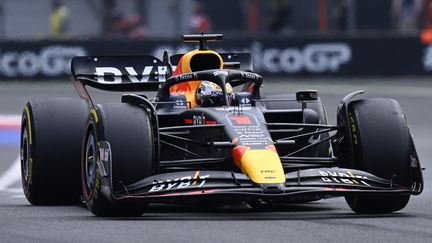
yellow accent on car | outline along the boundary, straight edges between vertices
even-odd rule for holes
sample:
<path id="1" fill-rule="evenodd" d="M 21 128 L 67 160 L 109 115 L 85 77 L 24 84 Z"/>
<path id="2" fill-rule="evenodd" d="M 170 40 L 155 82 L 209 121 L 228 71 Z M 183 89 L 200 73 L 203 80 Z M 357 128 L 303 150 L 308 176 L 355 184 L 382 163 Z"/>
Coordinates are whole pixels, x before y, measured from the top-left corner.
<path id="1" fill-rule="evenodd" d="M 98 123 L 99 119 L 98 118 L 96 110 L 92 108 L 91 110 L 90 108 L 90 113 L 92 114 L 94 118 L 96 123 Z"/>
<path id="2" fill-rule="evenodd" d="M 32 131 L 30 118 L 30 114 L 27 104 L 24 108 L 24 109 L 26 113 L 26 117 L 27 123 L 29 134 L 29 143 L 32 144 Z"/>
<path id="3" fill-rule="evenodd" d="M 182 61 L 181 66 L 182 68 L 181 73 L 186 74 L 184 73 L 189 73 L 195 71 L 201 71 L 199 70 L 192 70 L 194 69 L 191 65 L 191 61 L 193 57 L 198 55 L 201 56 L 216 56 L 219 61 L 219 63 L 214 63 L 215 67 L 212 68 L 215 69 L 223 69 L 223 60 L 221 56 L 216 52 L 211 50 L 194 50 L 187 53 L 182 56 Z M 200 70 L 207 70 L 204 68 Z"/>
<path id="4" fill-rule="evenodd" d="M 349 119 L 351 130 L 353 142 L 356 146 L 357 145 L 359 144 L 358 139 L 356 128 L 357 125 L 352 113 L 350 111 L 349 113 Z"/>
<path id="5" fill-rule="evenodd" d="M 268 183 L 285 183 L 285 175 L 282 164 L 279 157 L 277 153 L 271 150 L 264 149 L 262 150 L 247 150 L 243 155 L 241 159 L 241 169 L 244 174 L 250 177 L 251 180 L 255 183 L 263 184 Z"/>
<path id="6" fill-rule="evenodd" d="M 347 172 L 351 177 L 355 178 L 355 176 L 353 175 L 351 171 L 347 171 Z M 354 179 L 351 180 L 356 184 L 359 184 L 359 182 Z"/>
<path id="7" fill-rule="evenodd" d="M 33 175 L 32 177 L 33 167 L 33 160 L 30 156 L 28 159 L 28 178 L 27 180 L 29 185 L 33 184 L 32 183 L 32 181 Z"/>
<path id="8" fill-rule="evenodd" d="M 223 60 L 221 56 L 217 52 L 210 50 L 194 50 L 187 53 L 182 56 L 181 63 L 178 64 L 177 68 L 181 68 L 180 73 L 184 74 L 193 72 L 198 71 L 212 69 L 223 69 Z M 190 102 L 192 109 L 196 106 L 195 94 L 197 89 L 201 82 L 201 79 L 196 81 L 189 81 L 188 83 L 190 91 L 186 92 L 181 90 L 176 90 L 174 84 L 174 93 L 181 93 L 185 95 L 188 102 Z M 201 58 L 208 58 L 211 57 L 215 57 L 213 61 L 217 62 L 209 62 L 209 60 L 205 61 L 204 60 L 198 61 Z M 198 63 L 201 64 L 197 66 L 193 63 Z M 193 60 L 195 56 L 195 62 Z"/>
<path id="9" fill-rule="evenodd" d="M 199 177 L 200 171 L 196 171 L 192 179 L 194 180 L 192 184 L 192 185 L 196 185 L 197 183 L 197 178 Z"/>

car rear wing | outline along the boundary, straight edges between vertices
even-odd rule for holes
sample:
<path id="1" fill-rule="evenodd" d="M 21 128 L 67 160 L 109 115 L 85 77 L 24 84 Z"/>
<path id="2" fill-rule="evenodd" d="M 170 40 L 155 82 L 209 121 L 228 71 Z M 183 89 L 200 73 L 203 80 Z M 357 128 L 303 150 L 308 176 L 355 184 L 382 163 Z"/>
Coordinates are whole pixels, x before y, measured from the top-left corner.
<path id="1" fill-rule="evenodd" d="M 167 64 L 165 64 L 160 60 L 152 56 L 143 55 L 139 56 L 88 56 L 76 57 L 72 59 L 71 69 L 74 80 L 89 86 L 104 90 L 115 91 L 156 91 L 159 87 L 167 78 Z"/>
<path id="2" fill-rule="evenodd" d="M 71 65 L 71 70 L 74 80 L 74 84 L 80 96 L 87 100 L 92 100 L 84 86 L 88 86 L 103 90 L 112 91 L 157 91 L 164 82 L 169 78 L 183 54 L 174 55 L 170 57 L 165 51 L 164 62 L 155 57 L 147 55 L 127 56 L 85 56 L 73 57 Z M 250 53 L 221 53 L 225 69 L 235 69 L 249 72 L 254 70 Z"/>
<path id="3" fill-rule="evenodd" d="M 162 61 L 155 57 L 147 55 L 133 56 L 82 56 L 73 58 L 71 66 L 72 75 L 74 79 L 90 86 L 100 89 L 114 91 L 156 91 L 161 83 L 165 82 L 171 75 L 171 70 L 175 70 L 176 66 L 183 54 L 179 54 L 169 57 L 170 63 Z M 253 71 L 253 65 L 250 53 L 220 53 L 223 60 L 225 69 L 235 69 L 249 72 Z M 172 63 L 173 67 L 169 67 Z"/>

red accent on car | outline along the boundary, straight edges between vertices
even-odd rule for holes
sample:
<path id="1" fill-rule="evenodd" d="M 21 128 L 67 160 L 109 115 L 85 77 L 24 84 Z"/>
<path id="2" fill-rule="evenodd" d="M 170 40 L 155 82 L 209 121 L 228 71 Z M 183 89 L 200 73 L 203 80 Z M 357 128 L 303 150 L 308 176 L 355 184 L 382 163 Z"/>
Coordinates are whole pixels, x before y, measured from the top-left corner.
<path id="1" fill-rule="evenodd" d="M 208 194 L 213 193 L 217 191 L 218 190 L 212 189 L 208 190 L 204 190 L 194 191 L 186 193 L 186 195 L 193 195 Z"/>
<path id="2" fill-rule="evenodd" d="M 193 120 L 191 119 L 184 119 L 184 123 L 187 124 L 193 124 Z"/>
<path id="3" fill-rule="evenodd" d="M 252 124 L 252 123 L 249 117 L 247 116 L 232 116 L 228 118 L 236 122 L 237 125 L 248 125 Z"/>
<path id="4" fill-rule="evenodd" d="M 232 151 L 233 160 L 234 164 L 241 168 L 241 159 L 243 155 L 250 147 L 244 146 L 236 146 Z"/>
<path id="5" fill-rule="evenodd" d="M 184 82 L 184 83 L 177 84 L 170 87 L 170 93 L 178 93 L 187 92 L 191 92 L 190 86 L 189 86 L 188 82 Z M 181 75 L 182 73 L 182 61 L 183 57 L 181 57 L 177 65 L 177 66 L 172 75 L 173 76 Z"/>

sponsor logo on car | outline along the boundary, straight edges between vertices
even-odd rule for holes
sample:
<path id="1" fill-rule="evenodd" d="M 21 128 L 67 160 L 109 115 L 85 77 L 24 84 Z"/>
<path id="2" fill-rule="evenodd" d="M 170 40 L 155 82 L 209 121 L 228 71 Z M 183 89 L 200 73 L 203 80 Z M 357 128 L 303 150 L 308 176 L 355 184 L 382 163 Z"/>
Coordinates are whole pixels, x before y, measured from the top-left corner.
<path id="1" fill-rule="evenodd" d="M 369 179 L 365 176 L 358 175 L 354 175 L 351 171 L 346 171 L 346 173 L 338 171 L 324 170 L 319 170 L 318 172 L 321 176 L 321 180 L 327 183 L 331 183 L 350 184 L 362 184 L 368 186 L 372 186 L 364 181 L 365 180 Z"/>
<path id="2" fill-rule="evenodd" d="M 205 115 L 194 115 L 192 119 L 193 121 L 193 125 L 205 125 L 206 123 L 206 119 Z"/>
<path id="3" fill-rule="evenodd" d="M 178 79 L 181 81 L 188 80 L 192 80 L 197 79 L 197 78 L 196 74 L 186 74 L 178 76 Z"/>
<path id="4" fill-rule="evenodd" d="M 95 67 L 95 73 L 97 82 L 102 83 L 116 84 L 117 83 L 125 83 L 129 82 L 134 83 L 140 83 L 149 82 L 151 76 L 159 82 L 165 82 L 165 75 L 167 71 L 167 66 L 145 66 L 141 74 L 139 76 L 134 67 L 124 67 L 125 72 L 122 72 L 119 68 L 115 67 Z M 126 76 L 127 80 L 122 77 Z"/>
<path id="5" fill-rule="evenodd" d="M 150 188 L 148 192 L 155 192 L 171 190 L 186 188 L 191 187 L 197 187 L 199 188 L 205 185 L 206 181 L 206 179 L 210 177 L 210 175 L 203 175 L 199 176 L 193 176 L 195 177 L 189 176 L 182 177 L 180 178 L 168 179 L 164 181 L 156 181 L 152 184 L 155 184 Z"/>
<path id="6" fill-rule="evenodd" d="M 250 104 L 251 100 L 249 98 L 245 97 L 241 99 L 240 102 L 243 106 L 244 105 Z"/>
<path id="7" fill-rule="evenodd" d="M 254 80 L 258 79 L 258 75 L 251 73 L 245 72 L 243 72 L 241 73 L 244 78 L 252 79 Z"/>
<path id="8" fill-rule="evenodd" d="M 223 75 L 227 76 L 228 74 L 228 72 L 226 71 L 217 71 L 213 72 L 213 74 L 214 76 Z"/>

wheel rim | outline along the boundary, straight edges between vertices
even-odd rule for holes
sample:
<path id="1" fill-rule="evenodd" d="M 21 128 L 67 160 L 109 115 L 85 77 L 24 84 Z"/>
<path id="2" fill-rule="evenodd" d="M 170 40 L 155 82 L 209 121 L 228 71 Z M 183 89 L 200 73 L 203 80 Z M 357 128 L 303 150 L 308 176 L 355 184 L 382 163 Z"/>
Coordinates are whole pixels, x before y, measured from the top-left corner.
<path id="1" fill-rule="evenodd" d="M 26 182 L 25 185 L 27 187 L 30 172 L 29 167 L 29 157 L 30 159 L 29 152 L 29 142 L 27 129 L 24 129 L 22 136 L 21 153 L 22 173 L 23 173 L 24 181 Z"/>
<path id="2" fill-rule="evenodd" d="M 93 133 L 90 133 L 87 139 L 86 146 L 85 161 L 84 166 L 84 170 L 85 184 L 87 192 L 90 194 L 93 188 L 95 178 L 96 174 L 96 167 L 97 149 L 95 142 L 95 138 Z"/>

